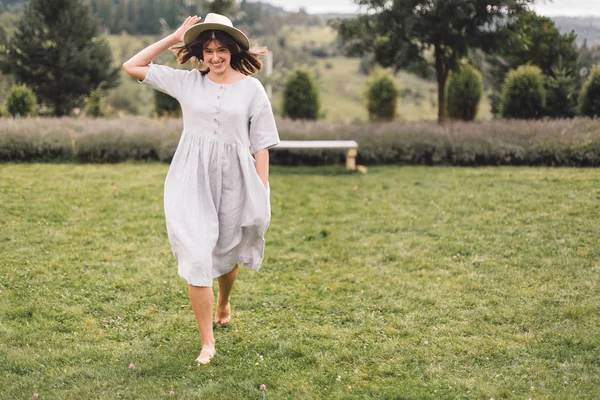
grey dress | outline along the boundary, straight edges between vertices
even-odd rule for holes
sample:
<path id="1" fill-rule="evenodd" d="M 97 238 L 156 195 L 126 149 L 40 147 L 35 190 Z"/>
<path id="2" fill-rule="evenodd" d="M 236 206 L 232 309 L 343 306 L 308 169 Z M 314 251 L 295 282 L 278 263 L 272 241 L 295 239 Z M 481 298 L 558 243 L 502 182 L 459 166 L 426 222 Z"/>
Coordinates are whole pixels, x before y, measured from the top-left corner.
<path id="1" fill-rule="evenodd" d="M 177 98 L 183 110 L 183 132 L 165 181 L 164 202 L 167 231 L 173 253 L 178 263 L 178 273 L 190 284 L 196 286 L 212 286 L 212 280 L 231 271 L 238 262 L 253 270 L 260 269 L 264 253 L 264 235 L 270 222 L 270 209 L 269 190 L 265 188 L 256 171 L 250 147 L 254 153 L 280 143 L 270 103 L 261 82 L 251 76 L 231 84 L 217 84 L 197 70 L 178 70 L 151 63 L 143 83 Z"/>

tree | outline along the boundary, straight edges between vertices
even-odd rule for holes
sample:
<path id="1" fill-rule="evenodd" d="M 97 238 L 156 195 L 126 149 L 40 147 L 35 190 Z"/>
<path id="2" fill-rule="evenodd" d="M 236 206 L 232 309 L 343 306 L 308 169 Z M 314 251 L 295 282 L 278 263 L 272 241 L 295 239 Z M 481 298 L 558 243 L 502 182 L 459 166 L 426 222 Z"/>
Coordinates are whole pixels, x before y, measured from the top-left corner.
<path id="1" fill-rule="evenodd" d="M 550 117 L 557 118 L 573 118 L 577 113 L 578 104 L 576 81 L 574 77 L 568 69 L 564 67 L 560 64 L 552 70 L 552 75 L 547 77 L 546 82 L 546 109 L 545 114 Z"/>
<path id="2" fill-rule="evenodd" d="M 394 120 L 397 116 L 397 101 L 399 92 L 390 74 L 385 71 L 375 71 L 367 82 L 367 89 L 366 93 L 368 114 L 371 121 L 377 121 Z"/>
<path id="3" fill-rule="evenodd" d="M 213 0 L 208 3 L 207 7 L 210 13 L 211 12 L 225 15 L 232 13 L 236 5 L 236 0 Z"/>
<path id="4" fill-rule="evenodd" d="M 590 76 L 584 85 L 581 93 L 580 106 L 582 115 L 592 118 L 596 118 L 600 117 L 600 65 L 592 69 Z"/>
<path id="5" fill-rule="evenodd" d="M 316 120 L 319 115 L 320 104 L 319 99 L 317 86 L 309 73 L 303 70 L 297 70 L 290 73 L 284 85 L 284 93 L 283 116 L 293 119 L 311 119 Z"/>
<path id="6" fill-rule="evenodd" d="M 536 66 L 528 65 L 524 65 L 508 73 L 502 92 L 502 105 L 501 109 L 503 118 L 526 119 L 533 119 L 542 117 L 544 112 L 545 102 L 544 76 L 540 68 Z"/>
<path id="7" fill-rule="evenodd" d="M 487 60 L 491 66 L 490 73 L 492 88 L 492 112 L 497 115 L 500 111 L 498 105 L 499 93 L 509 70 L 517 68 L 522 65 L 529 64 L 538 66 L 546 76 L 554 77 L 554 68 L 565 68 L 571 71 L 577 70 L 577 62 L 579 53 L 575 43 L 577 35 L 573 32 L 565 34 L 560 33 L 553 20 L 547 17 L 539 16 L 532 12 L 525 12 L 513 23 L 511 29 L 505 32 L 505 39 L 494 50 Z M 574 82 L 579 88 L 580 83 L 576 78 Z"/>
<path id="8" fill-rule="evenodd" d="M 449 77 L 447 90 L 448 106 L 448 113 L 450 118 L 466 121 L 473 121 L 478 113 L 479 105 L 483 92 L 483 81 L 481 73 L 476 69 L 469 65 L 464 65 L 457 71 L 453 71 Z"/>
<path id="9" fill-rule="evenodd" d="M 392 2 L 381 0 L 354 0 L 359 4 L 366 7 L 366 11 L 355 19 L 337 20 L 335 25 L 350 54 L 362 54 L 373 51 L 377 61 L 385 67 L 392 67 L 396 70 L 414 67 L 424 70 L 429 64 L 435 67 L 438 86 L 438 121 L 443 124 L 446 108 L 445 87 L 449 72 L 457 68 L 460 60 L 468 54 L 469 49 L 479 48 L 487 51 L 494 47 L 505 37 L 503 33 L 517 15 L 526 10 L 534 0 L 396 0 Z M 425 52 L 433 49 L 433 62 L 429 61 L 425 56 Z"/>
<path id="10" fill-rule="evenodd" d="M 8 43 L 6 56 L 2 59 L 2 69 L 14 75 L 18 82 L 23 82 L 32 88 L 40 100 L 51 109 L 52 113 L 57 116 L 68 115 L 73 108 L 81 106 L 88 95 L 102 84 L 108 89 L 118 84 L 119 68 L 112 68 L 112 58 L 111 51 L 106 41 L 97 37 L 98 27 L 96 21 L 91 15 L 87 6 L 77 0 L 31 0 L 25 8 L 24 14 L 18 25 L 17 30 Z"/>

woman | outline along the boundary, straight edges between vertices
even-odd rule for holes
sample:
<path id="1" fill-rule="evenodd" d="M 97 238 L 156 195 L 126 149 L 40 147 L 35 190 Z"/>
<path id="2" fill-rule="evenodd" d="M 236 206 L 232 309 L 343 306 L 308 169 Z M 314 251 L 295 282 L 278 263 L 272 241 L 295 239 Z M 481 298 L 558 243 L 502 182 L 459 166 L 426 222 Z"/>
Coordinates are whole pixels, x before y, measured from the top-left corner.
<path id="1" fill-rule="evenodd" d="M 165 181 L 164 204 L 168 237 L 178 265 L 178 274 L 187 281 L 189 295 L 202 341 L 202 349 L 195 362 L 207 364 L 216 353 L 212 322 L 213 302 L 212 280 L 217 277 L 219 290 L 215 318 L 217 325 L 226 326 L 231 319 L 230 294 L 238 273 L 238 261 L 254 271 L 260 269 L 264 252 L 264 236 L 270 220 L 269 189 L 269 148 L 280 142 L 270 103 L 259 80 L 249 76 L 262 69 L 258 56 L 266 54 L 266 49 L 251 48 L 246 34 L 233 27 L 228 17 L 210 13 L 201 24 L 199 16 L 188 17 L 177 31 L 143 50 L 122 65 L 125 71 L 143 83 L 172 96 L 181 103 L 183 114 L 183 132 Z M 185 44 L 173 48 L 181 65 L 190 60 L 203 67 L 190 70 L 177 70 L 151 63 L 158 55 L 181 42 Z M 255 155 L 250 155 L 249 146 Z"/>

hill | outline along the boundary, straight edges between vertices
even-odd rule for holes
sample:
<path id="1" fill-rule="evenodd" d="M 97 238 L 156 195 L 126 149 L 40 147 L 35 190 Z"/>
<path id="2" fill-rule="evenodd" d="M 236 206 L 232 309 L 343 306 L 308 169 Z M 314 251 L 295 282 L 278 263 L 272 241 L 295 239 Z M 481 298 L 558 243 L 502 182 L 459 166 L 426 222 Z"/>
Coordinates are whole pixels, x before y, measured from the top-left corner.
<path id="1" fill-rule="evenodd" d="M 600 17 L 591 16 L 589 17 L 569 17 L 559 16 L 557 17 L 553 17 L 557 27 L 562 33 L 567 33 L 573 31 L 577 34 L 577 43 L 580 47 L 586 39 L 589 48 L 600 44 Z"/>

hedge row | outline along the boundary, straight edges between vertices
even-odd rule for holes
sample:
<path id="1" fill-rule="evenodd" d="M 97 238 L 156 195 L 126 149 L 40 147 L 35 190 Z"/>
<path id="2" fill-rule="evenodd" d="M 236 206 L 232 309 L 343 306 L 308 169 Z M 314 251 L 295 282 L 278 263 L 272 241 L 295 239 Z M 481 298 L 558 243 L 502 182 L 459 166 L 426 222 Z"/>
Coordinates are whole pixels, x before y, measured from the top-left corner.
<path id="1" fill-rule="evenodd" d="M 572 120 L 534 121 L 508 121 L 504 120 L 469 123 L 455 122 L 442 127 L 433 122 L 337 123 L 278 120 L 278 126 L 281 138 L 289 140 L 356 140 L 359 144 L 358 163 L 363 165 L 394 164 L 457 165 L 464 166 L 489 165 L 600 166 L 600 120 L 580 118 Z M 129 117 L 118 119 L 31 118 L 0 120 L 0 161 L 72 161 L 100 163 L 134 160 L 157 160 L 168 162 L 172 159 L 182 127 L 179 119 L 154 119 L 139 117 Z M 326 150 L 277 150 L 271 152 L 271 163 L 281 165 L 316 165 L 344 163 L 344 151 Z"/>

